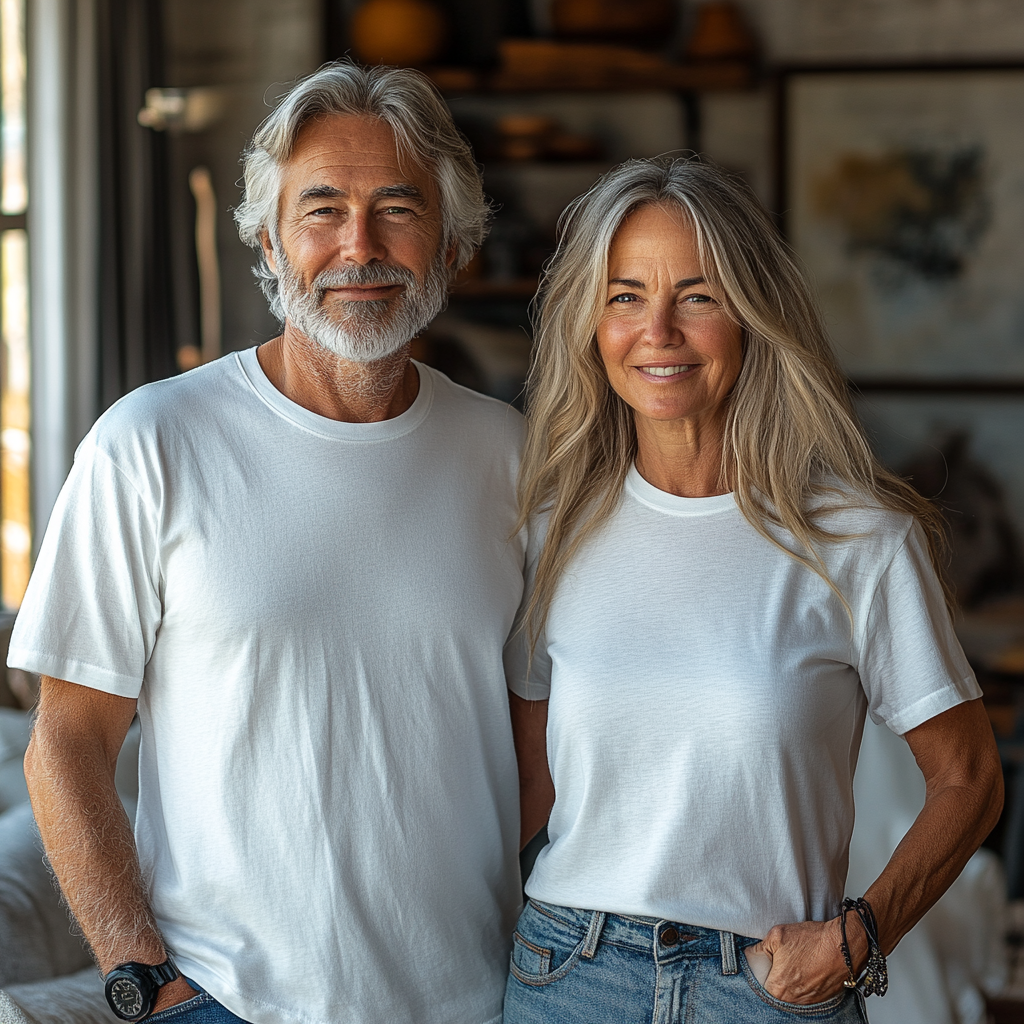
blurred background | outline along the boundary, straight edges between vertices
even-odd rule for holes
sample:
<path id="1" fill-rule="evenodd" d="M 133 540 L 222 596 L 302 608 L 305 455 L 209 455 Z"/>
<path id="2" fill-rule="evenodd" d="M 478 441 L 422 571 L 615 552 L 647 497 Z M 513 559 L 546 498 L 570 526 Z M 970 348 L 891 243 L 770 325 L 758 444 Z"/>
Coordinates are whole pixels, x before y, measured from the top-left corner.
<path id="1" fill-rule="evenodd" d="M 529 304 L 565 204 L 621 159 L 694 151 L 743 176 L 774 215 L 810 272 L 851 383 L 859 413 L 882 457 L 945 507 L 953 540 L 951 571 L 964 610 L 957 628 L 981 680 L 1002 750 L 1008 785 L 1007 809 L 988 845 L 998 858 L 999 951 L 981 957 L 995 972 L 974 990 L 1024 991 L 1015 960 L 1024 940 L 1024 903 L 1024 870 L 1024 714 L 1024 11 L 1016 0 L 203 0 L 0 0 L 0 591 L 7 630 L 22 597 L 38 541 L 79 441 L 99 414 L 128 390 L 278 334 L 251 273 L 252 253 L 237 240 L 232 221 L 243 146 L 288 83 L 339 56 L 422 68 L 435 81 L 474 148 L 497 211 L 491 238 L 453 287 L 449 308 L 416 344 L 416 355 L 468 386 L 520 406 L 530 350 Z M 923 1020 L 1024 1020 L 1011 1005 L 975 1000 Z M 28 707 L 35 693 L 32 678 L 8 672 L 0 704 Z"/>

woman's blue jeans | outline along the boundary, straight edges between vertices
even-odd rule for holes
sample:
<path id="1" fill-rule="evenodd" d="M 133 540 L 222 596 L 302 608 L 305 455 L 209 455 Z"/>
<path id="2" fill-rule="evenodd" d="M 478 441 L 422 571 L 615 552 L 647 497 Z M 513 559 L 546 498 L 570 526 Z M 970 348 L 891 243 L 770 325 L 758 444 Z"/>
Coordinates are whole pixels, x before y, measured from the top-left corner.
<path id="1" fill-rule="evenodd" d="M 809 1005 L 790 1004 L 776 999 L 760 985 L 747 964 L 743 949 L 758 940 L 657 919 L 614 915 L 555 906 L 530 899 L 516 927 L 504 1011 L 504 1024 L 789 1024 L 799 1019 L 847 1024 L 866 1024 L 862 994 L 845 989 L 830 1000 Z"/>

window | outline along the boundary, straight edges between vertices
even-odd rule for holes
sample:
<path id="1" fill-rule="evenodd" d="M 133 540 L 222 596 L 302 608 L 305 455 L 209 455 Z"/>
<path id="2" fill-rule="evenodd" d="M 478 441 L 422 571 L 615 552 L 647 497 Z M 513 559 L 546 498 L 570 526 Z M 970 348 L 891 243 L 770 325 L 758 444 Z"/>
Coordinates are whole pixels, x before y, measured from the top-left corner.
<path id="1" fill-rule="evenodd" d="M 31 568 L 30 439 L 30 359 L 28 321 L 28 243 L 26 229 L 27 198 L 25 85 L 26 81 L 25 0 L 0 0 L 0 332 L 3 341 L 0 356 L 0 599 L 5 608 L 17 608 L 23 597 Z"/>

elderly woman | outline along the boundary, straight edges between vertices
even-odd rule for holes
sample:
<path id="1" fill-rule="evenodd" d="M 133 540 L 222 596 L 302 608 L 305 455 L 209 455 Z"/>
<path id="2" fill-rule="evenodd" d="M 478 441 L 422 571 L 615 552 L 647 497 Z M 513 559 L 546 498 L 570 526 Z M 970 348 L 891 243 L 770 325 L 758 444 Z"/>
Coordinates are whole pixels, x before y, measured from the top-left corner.
<path id="1" fill-rule="evenodd" d="M 610 172 L 565 212 L 558 249 L 544 277 L 529 397 L 530 432 L 520 479 L 522 513 L 544 536 L 520 633 L 507 655 L 522 778 L 524 837 L 537 831 L 549 813 L 548 838 L 526 887 L 529 900 L 517 927 L 505 1005 L 505 1024 L 616 1024 L 685 1022 L 864 1021 L 863 992 L 885 993 L 885 956 L 948 886 L 995 822 L 1003 801 L 998 755 L 976 683 L 954 635 L 936 559 L 943 535 L 936 510 L 875 460 L 859 428 L 807 285 L 771 222 L 746 186 L 697 160 L 631 161 Z M 861 899 L 842 901 L 853 818 L 852 781 L 866 712 L 906 739 L 927 781 L 927 803 L 888 865 Z"/>

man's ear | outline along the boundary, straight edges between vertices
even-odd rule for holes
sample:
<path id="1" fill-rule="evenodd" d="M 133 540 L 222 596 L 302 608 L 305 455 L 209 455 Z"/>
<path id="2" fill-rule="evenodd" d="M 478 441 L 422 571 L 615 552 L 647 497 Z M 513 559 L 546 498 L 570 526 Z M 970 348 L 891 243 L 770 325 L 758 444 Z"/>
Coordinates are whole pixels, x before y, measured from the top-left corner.
<path id="1" fill-rule="evenodd" d="M 265 230 L 260 233 L 260 241 L 267 264 L 272 272 L 277 273 L 277 269 L 272 245 L 268 231 Z"/>
<path id="2" fill-rule="evenodd" d="M 446 253 L 445 261 L 446 267 L 450 268 L 453 264 L 457 256 L 458 247 L 457 242 L 453 241 L 449 246 Z"/>

